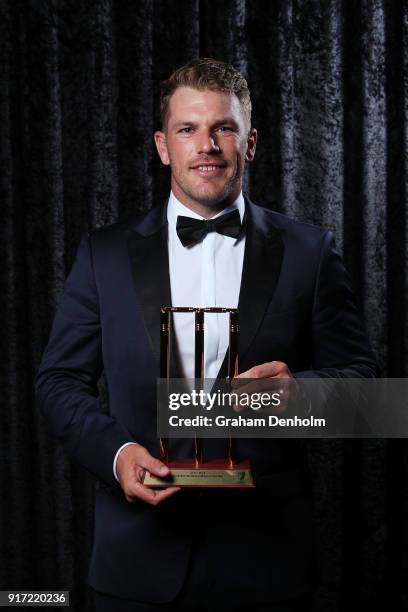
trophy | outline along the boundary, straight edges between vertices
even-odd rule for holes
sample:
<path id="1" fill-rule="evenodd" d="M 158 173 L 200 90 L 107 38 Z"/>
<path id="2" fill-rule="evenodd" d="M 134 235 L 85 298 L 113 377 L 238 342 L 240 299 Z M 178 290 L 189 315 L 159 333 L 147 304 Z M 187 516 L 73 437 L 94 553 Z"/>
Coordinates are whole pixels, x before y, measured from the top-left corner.
<path id="1" fill-rule="evenodd" d="M 187 488 L 195 487 L 204 488 L 250 488 L 255 486 L 248 461 L 237 463 L 234 459 L 234 441 L 229 434 L 228 456 L 216 460 L 204 461 L 202 439 L 195 435 L 194 441 L 193 456 L 189 459 L 180 459 L 172 461 L 168 451 L 168 438 L 160 438 L 160 459 L 170 468 L 170 477 L 160 478 L 146 471 L 143 484 L 153 488 L 164 488 L 170 485 Z M 238 309 L 226 308 L 162 307 L 160 313 L 161 320 L 160 335 L 160 377 L 168 381 L 170 368 L 171 313 L 195 313 L 195 379 L 201 381 L 202 387 L 204 379 L 204 317 L 213 313 L 225 313 L 229 315 L 228 381 L 231 381 L 238 372 Z"/>

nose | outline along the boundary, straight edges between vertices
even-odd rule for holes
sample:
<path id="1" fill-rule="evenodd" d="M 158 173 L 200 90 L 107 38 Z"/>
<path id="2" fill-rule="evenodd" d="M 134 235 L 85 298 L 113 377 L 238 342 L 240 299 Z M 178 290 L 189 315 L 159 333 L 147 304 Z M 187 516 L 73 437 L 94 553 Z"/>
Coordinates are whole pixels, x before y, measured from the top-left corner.
<path id="1" fill-rule="evenodd" d="M 198 153 L 210 153 L 219 152 L 220 148 L 214 135 L 210 131 L 206 130 L 199 134 L 199 138 L 197 144 Z"/>

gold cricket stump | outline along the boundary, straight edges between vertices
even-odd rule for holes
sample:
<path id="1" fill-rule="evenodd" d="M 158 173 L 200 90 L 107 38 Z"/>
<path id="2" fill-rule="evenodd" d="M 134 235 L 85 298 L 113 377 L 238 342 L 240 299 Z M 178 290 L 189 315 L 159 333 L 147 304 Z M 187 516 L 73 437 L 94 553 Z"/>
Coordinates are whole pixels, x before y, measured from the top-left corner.
<path id="1" fill-rule="evenodd" d="M 190 459 L 182 459 L 171 461 L 168 451 L 168 442 L 166 438 L 160 438 L 160 459 L 170 468 L 170 475 L 165 478 L 159 478 L 146 471 L 143 482 L 146 486 L 154 488 L 165 488 L 169 486 L 176 486 L 186 488 L 254 488 L 254 484 L 249 461 L 245 461 L 238 463 L 234 461 L 234 440 L 229 436 L 228 458 L 204 461 L 203 454 L 202 440 L 196 436 L 194 443 L 194 456 Z M 229 313 L 228 377 L 230 381 L 238 372 L 238 309 L 222 308 L 162 307 L 160 311 L 161 316 L 160 339 L 160 378 L 169 379 L 171 328 L 171 313 L 195 313 L 195 379 L 203 381 L 204 377 L 204 314 L 219 313 Z"/>

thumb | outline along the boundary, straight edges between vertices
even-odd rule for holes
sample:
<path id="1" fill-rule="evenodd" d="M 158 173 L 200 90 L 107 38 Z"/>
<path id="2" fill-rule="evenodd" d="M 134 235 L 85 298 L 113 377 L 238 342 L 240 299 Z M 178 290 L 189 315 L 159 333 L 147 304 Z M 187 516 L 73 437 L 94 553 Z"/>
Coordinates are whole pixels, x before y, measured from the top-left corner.
<path id="1" fill-rule="evenodd" d="M 149 452 L 144 448 L 138 462 L 140 466 L 156 476 L 163 477 L 167 476 L 170 472 L 169 468 L 162 462 L 158 459 L 149 454 Z"/>

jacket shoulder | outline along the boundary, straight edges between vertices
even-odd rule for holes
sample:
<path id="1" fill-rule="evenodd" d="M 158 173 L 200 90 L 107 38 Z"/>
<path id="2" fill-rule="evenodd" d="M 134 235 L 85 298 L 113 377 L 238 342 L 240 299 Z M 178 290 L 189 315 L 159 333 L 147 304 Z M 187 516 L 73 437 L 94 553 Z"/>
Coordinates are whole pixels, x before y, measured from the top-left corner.
<path id="1" fill-rule="evenodd" d="M 93 237 L 98 238 L 107 237 L 127 232 L 138 227 L 151 212 L 151 208 L 150 210 L 137 214 L 133 215 L 127 219 L 119 221 L 109 224 L 98 227 L 93 229 L 88 232 L 90 237 L 93 238 Z"/>
<path id="2" fill-rule="evenodd" d="M 145 234 L 145 227 L 160 226 L 160 221 L 156 221 L 157 217 L 159 219 L 163 217 L 162 209 L 153 208 L 146 211 L 132 216 L 125 220 L 106 225 L 93 229 L 88 233 L 91 245 L 96 248 L 102 249 L 123 245 L 131 234 L 135 232 Z"/>
<path id="3" fill-rule="evenodd" d="M 315 247 L 325 241 L 333 239 L 333 235 L 332 231 L 321 226 L 304 222 L 291 218 L 286 215 L 263 207 L 256 204 L 251 203 L 251 212 L 261 219 L 265 227 L 272 228 L 280 232 L 284 241 L 295 241 L 298 246 L 302 245 L 311 247 Z"/>

